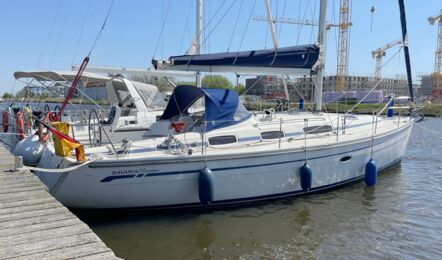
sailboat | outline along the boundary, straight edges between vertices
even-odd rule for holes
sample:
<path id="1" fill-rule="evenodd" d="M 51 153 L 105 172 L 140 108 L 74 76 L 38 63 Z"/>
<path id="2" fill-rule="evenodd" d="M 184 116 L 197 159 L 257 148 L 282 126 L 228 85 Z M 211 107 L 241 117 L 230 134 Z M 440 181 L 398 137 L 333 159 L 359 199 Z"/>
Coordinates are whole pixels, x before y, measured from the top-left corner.
<path id="1" fill-rule="evenodd" d="M 383 112 L 389 108 L 390 102 L 380 111 L 373 115 L 334 114 L 319 112 L 321 99 L 315 99 L 317 111 L 313 113 L 294 111 L 280 113 L 270 110 L 260 113 L 247 111 L 241 103 L 237 93 L 232 90 L 176 86 L 159 122 L 169 126 L 163 135 L 132 142 L 131 146 L 118 148 L 100 147 L 86 149 L 87 161 L 79 162 L 74 158 L 57 156 L 53 148 L 48 147 L 44 152 L 35 173 L 48 187 L 51 194 L 68 207 L 100 209 L 159 208 L 205 207 L 221 206 L 305 195 L 335 188 L 364 179 L 368 185 L 375 185 L 378 172 L 400 162 L 404 156 L 413 125 L 413 118 L 393 115 L 384 116 Z M 314 73 L 321 84 L 324 67 L 326 0 L 321 0 L 319 44 L 262 51 L 253 51 L 234 54 L 203 54 L 174 56 L 166 61 L 153 61 L 157 68 L 192 69 L 211 71 L 224 71 L 231 64 L 234 70 L 264 70 L 284 73 Z M 191 108 L 199 103 L 204 103 L 204 109 L 195 111 Z M 401 4 L 401 20 L 405 26 L 404 8 Z"/>

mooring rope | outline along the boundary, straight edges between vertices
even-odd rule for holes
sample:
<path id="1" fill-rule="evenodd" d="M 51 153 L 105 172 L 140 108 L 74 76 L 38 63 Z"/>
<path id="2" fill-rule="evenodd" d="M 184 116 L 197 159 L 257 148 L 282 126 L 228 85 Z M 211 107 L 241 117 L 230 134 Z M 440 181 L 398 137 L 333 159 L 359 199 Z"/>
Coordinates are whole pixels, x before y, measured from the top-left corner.
<path id="1" fill-rule="evenodd" d="M 424 130 L 437 136 L 442 139 L 442 132 L 438 132 L 427 128 L 420 125 L 416 123 L 414 125 Z"/>
<path id="2" fill-rule="evenodd" d="M 89 164 L 97 160 L 102 159 L 104 158 L 102 157 L 98 157 L 96 158 L 91 160 L 84 163 L 79 164 L 71 167 L 65 168 L 42 168 L 38 167 L 24 166 L 20 168 L 16 169 L 19 170 L 30 170 L 43 172 L 50 173 L 65 173 L 73 171 L 79 168 Z"/>

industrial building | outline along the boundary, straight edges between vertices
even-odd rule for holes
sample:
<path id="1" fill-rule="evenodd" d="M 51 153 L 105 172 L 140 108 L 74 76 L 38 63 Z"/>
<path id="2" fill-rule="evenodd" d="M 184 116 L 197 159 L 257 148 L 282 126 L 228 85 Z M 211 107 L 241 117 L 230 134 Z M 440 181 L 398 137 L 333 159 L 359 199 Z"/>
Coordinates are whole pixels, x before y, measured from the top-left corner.
<path id="1" fill-rule="evenodd" d="M 253 95 L 258 96 L 270 101 L 280 98 L 285 98 L 285 93 L 283 85 L 282 78 L 278 78 L 274 76 L 261 76 L 254 78 L 246 79 L 246 91 L 248 95 Z M 288 90 L 291 98 L 296 99 L 300 97 L 299 93 L 303 95 L 306 100 L 313 100 L 314 83 L 312 77 L 303 77 L 287 83 Z M 382 91 L 385 96 L 391 95 L 398 96 L 408 95 L 408 87 L 406 79 L 393 79 L 383 78 L 376 88 L 377 91 Z M 361 76 L 346 76 L 345 81 L 346 82 L 345 91 L 365 92 L 371 90 L 376 82 L 374 78 Z M 338 79 L 338 76 L 325 76 L 323 83 L 323 93 L 336 91 L 336 87 Z M 417 86 L 413 87 L 418 90 Z"/>

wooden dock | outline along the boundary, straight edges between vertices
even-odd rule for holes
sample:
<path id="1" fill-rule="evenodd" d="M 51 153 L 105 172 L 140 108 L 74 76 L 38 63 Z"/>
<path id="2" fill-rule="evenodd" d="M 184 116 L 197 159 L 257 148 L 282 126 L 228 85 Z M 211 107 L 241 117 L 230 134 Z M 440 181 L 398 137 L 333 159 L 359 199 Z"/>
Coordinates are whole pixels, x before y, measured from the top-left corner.
<path id="1" fill-rule="evenodd" d="M 18 258 L 24 259 L 119 259 L 113 253 L 90 228 L 48 193 L 47 189 L 38 178 L 28 171 L 17 172 L 11 171 L 14 167 L 14 156 L 0 144 L 0 259 Z"/>

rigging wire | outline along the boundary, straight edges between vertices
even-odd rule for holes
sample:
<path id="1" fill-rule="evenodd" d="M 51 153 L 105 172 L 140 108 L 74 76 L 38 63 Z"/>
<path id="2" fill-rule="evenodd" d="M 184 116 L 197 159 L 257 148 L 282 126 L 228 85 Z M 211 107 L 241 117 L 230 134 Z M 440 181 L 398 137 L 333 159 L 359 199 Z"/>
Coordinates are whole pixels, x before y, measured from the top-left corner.
<path id="1" fill-rule="evenodd" d="M 190 14 L 191 9 L 192 5 L 190 4 L 189 3 L 189 8 L 187 10 L 186 22 L 184 23 L 184 27 L 183 34 L 181 36 L 180 46 L 178 50 L 178 53 L 185 52 L 181 50 L 183 50 L 184 40 L 184 36 L 188 33 L 190 34 L 189 26 Z"/>
<path id="2" fill-rule="evenodd" d="M 382 79 L 379 79 L 370 91 L 361 99 L 352 107 L 345 113 L 348 114 L 350 113 L 366 99 L 380 84 L 382 81 Z M 394 57 L 400 53 L 403 47 L 402 45 L 387 61 L 387 62 L 383 64 L 380 68 L 381 69 L 389 63 Z M 373 72 L 373 77 L 375 76 L 377 71 L 376 70 L 374 74 Z"/>
<path id="3" fill-rule="evenodd" d="M 299 27 L 298 32 L 296 45 L 297 44 L 298 46 L 300 37 L 303 27 L 303 25 L 302 23 Z M 303 21 L 305 20 L 307 13 L 307 12 L 309 8 L 310 1 L 307 1 L 307 6 L 306 6 L 302 20 Z"/>
<path id="4" fill-rule="evenodd" d="M 55 25 L 55 23 L 59 15 L 61 8 L 61 7 L 63 4 L 64 0 L 63 0 L 61 1 L 60 1 L 56 11 L 56 13 L 52 22 L 49 30 L 44 42 L 42 51 L 41 52 L 36 64 L 35 68 L 38 68 L 45 52 L 46 50 L 47 44 L 51 34 Z"/>
<path id="5" fill-rule="evenodd" d="M 242 38 L 238 47 L 238 53 L 240 49 L 244 40 L 248 27 L 250 23 L 250 21 L 254 11 L 256 3 L 256 0 L 254 0 L 254 2 L 250 13 L 247 22 L 244 32 L 242 36 Z"/>
<path id="6" fill-rule="evenodd" d="M 315 30 L 315 26 L 313 21 L 315 20 L 315 16 L 317 4 L 317 0 L 315 0 L 314 3 L 313 8 L 311 5 L 310 9 L 312 14 L 311 13 L 312 17 L 312 21 L 310 33 L 311 37 L 310 35 L 310 40 L 311 42 L 315 42 L 315 37 L 316 35 Z"/>
<path id="7" fill-rule="evenodd" d="M 188 10 L 187 13 L 186 21 L 185 21 L 183 33 L 181 37 L 179 48 L 178 52 L 181 53 L 183 48 L 184 38 L 186 34 L 186 29 L 188 33 L 189 31 L 189 24 L 191 9 L 192 5 L 189 4 Z"/>
<path id="8" fill-rule="evenodd" d="M 206 25 L 205 23 L 205 27 L 209 27 L 212 22 L 219 13 L 227 1 L 228 0 L 224 0 L 218 7 L 215 12 L 213 16 L 208 16 L 210 17 L 207 23 Z M 203 33 L 202 31 L 201 33 Z"/>
<path id="9" fill-rule="evenodd" d="M 233 26 L 232 34 L 231 35 L 228 46 L 227 51 L 228 53 L 230 50 L 231 44 L 236 31 L 236 26 L 237 28 L 236 24 L 238 24 L 239 17 L 241 13 L 243 2 L 243 0 L 241 0 L 240 3 L 237 15 L 235 21 L 235 26 Z"/>
<path id="10" fill-rule="evenodd" d="M 277 37 L 279 43 L 281 32 L 283 27 L 283 23 L 281 23 L 279 27 L 278 35 Z M 284 17 L 286 8 L 287 0 L 284 0 L 283 10 L 282 13 L 282 17 Z"/>
<path id="11" fill-rule="evenodd" d="M 203 46 L 208 39 L 218 26 L 220 23 L 225 17 L 230 10 L 233 6 L 235 4 L 235 0 L 233 0 L 226 10 L 225 11 L 222 16 L 217 22 L 213 28 L 211 30 L 205 37 L 201 44 L 200 49 L 202 45 Z"/>
<path id="12" fill-rule="evenodd" d="M 94 49 L 94 48 L 96 44 L 100 38 L 103 32 L 108 18 L 112 9 L 115 0 L 112 0 L 112 2 L 107 13 L 100 30 L 88 54 L 84 60 L 73 82 L 72 83 L 71 87 L 77 85 L 78 81 L 81 76 L 81 75 L 89 60 L 89 57 Z M 70 100 L 66 99 L 65 100 L 60 111 L 58 116 L 62 115 L 63 110 L 67 103 L 67 102 L 71 103 Z M 22 101 L 23 102 L 26 97 L 27 93 L 26 91 L 25 97 Z M 15 83 L 18 80 L 14 81 L 14 85 L 15 87 Z M 98 104 L 93 101 L 95 104 L 99 106 Z M 81 92 L 80 88 L 79 90 L 78 88 L 79 92 Z"/>
<path id="13" fill-rule="evenodd" d="M 289 76 L 290 75 L 286 75 L 287 78 L 289 83 L 291 83 L 291 85 L 292 85 L 294 89 L 300 97 L 304 100 L 306 100 L 304 96 L 299 90 L 296 86 L 295 82 L 293 81 L 292 80 Z M 293 94 L 293 91 L 292 92 Z"/>
<path id="14" fill-rule="evenodd" d="M 80 32 L 76 45 L 74 52 L 73 59 L 72 57 L 71 67 L 72 65 L 73 67 L 74 61 L 76 58 L 80 43 L 80 42 L 82 38 L 86 22 L 89 12 L 92 0 L 89 0 L 84 17 L 83 18 L 83 22 L 81 27 Z"/>
<path id="15" fill-rule="evenodd" d="M 67 19 L 69 11 L 69 2 L 66 7 L 65 13 L 63 19 L 62 25 L 61 25 L 57 40 L 54 50 L 52 55 L 51 60 L 49 67 L 49 69 L 51 69 L 55 58 L 58 51 L 60 41 L 63 34 Z"/>
<path id="16" fill-rule="evenodd" d="M 115 0 L 112 0 L 102 25 L 94 41 L 88 54 L 84 59 L 80 67 L 79 68 L 77 73 L 69 88 L 68 93 L 65 99 L 62 104 L 59 112 L 56 119 L 60 120 L 63 112 L 68 102 L 70 103 L 70 99 L 73 97 L 74 91 L 75 90 L 88 63 L 90 59 L 90 56 L 96 45 L 96 44 L 101 37 L 114 4 Z M 78 91 L 81 92 L 80 88 Z"/>
<path id="17" fill-rule="evenodd" d="M 301 8 L 302 0 L 299 0 L 298 10 L 298 14 L 297 19 L 300 20 L 301 18 Z M 299 34 L 300 26 L 302 25 L 298 24 L 297 25 L 297 30 L 298 32 L 297 37 L 296 44 L 298 44 L 299 38 L 300 37 Z"/>
<path id="18" fill-rule="evenodd" d="M 163 16 L 161 30 L 160 29 L 160 34 L 157 40 L 154 51 L 153 58 L 155 57 L 158 49 L 159 43 L 162 38 L 164 30 L 165 25 L 165 21 L 168 15 L 170 8 L 171 5 L 171 1 L 169 1 L 169 4 L 167 8 L 166 14 Z"/>
<path id="19" fill-rule="evenodd" d="M 206 0 L 207 2 L 208 16 L 211 17 L 211 3 L 210 5 L 211 1 L 210 0 Z M 210 38 L 208 38 L 208 41 L 206 45 L 205 44 L 206 50 L 205 52 L 208 53 L 210 52 Z M 208 29 L 210 32 L 211 28 L 211 24 L 209 21 L 208 25 Z"/>
<path id="20" fill-rule="evenodd" d="M 257 78 L 254 83 L 239 96 L 245 96 L 249 91 L 253 89 L 253 87 L 259 83 L 260 81 L 264 79 L 264 76 L 260 76 L 259 78 L 258 76 L 258 80 Z"/>
<path id="21" fill-rule="evenodd" d="M 99 33 L 98 33 L 96 38 L 92 45 L 92 46 L 87 56 L 89 57 L 94 49 L 96 45 L 96 44 L 101 37 L 102 35 L 106 24 L 109 16 L 113 7 L 115 0 L 112 0 L 111 4 L 109 8 L 105 18 L 101 27 Z"/>
<path id="22" fill-rule="evenodd" d="M 203 37 L 202 41 L 197 50 L 198 52 L 204 44 L 210 37 L 210 36 L 215 29 L 221 21 L 222 20 L 223 20 L 225 16 L 232 6 L 234 2 L 234 0 L 229 7 L 224 13 L 217 23 L 215 25 L 213 28 L 212 27 L 207 35 L 205 32 L 207 30 L 202 30 L 200 33 L 200 38 Z M 209 27 L 210 29 L 210 25 L 215 18 L 218 14 L 224 5 L 224 4 L 228 1 L 224 0 L 217 9 L 212 17 L 210 17 L 208 23 L 204 25 L 204 28 Z"/>

